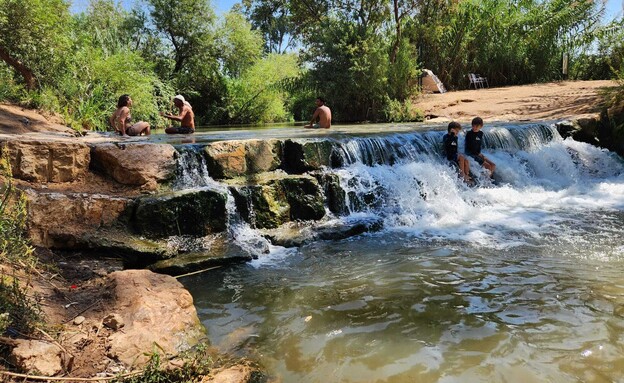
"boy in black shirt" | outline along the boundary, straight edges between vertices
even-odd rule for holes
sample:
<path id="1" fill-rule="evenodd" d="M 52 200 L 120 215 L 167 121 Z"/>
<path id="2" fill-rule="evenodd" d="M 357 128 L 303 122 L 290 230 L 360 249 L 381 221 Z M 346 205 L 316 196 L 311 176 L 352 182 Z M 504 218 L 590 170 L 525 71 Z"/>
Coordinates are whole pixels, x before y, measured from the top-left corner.
<path id="1" fill-rule="evenodd" d="M 482 154 L 481 153 L 481 146 L 483 139 L 483 133 L 481 130 L 483 126 L 483 121 L 480 117 L 476 117 L 471 121 L 472 129 L 466 133 L 465 144 L 465 153 L 471 157 L 490 172 L 492 178 L 496 165 Z"/>
<path id="2" fill-rule="evenodd" d="M 443 138 L 444 149 L 447 160 L 448 160 L 458 165 L 459 169 L 464 181 L 468 183 L 472 181 L 469 175 L 469 163 L 465 157 L 458 153 L 458 140 L 457 136 L 462 129 L 460 124 L 456 122 L 451 122 L 448 126 L 448 133 Z"/>

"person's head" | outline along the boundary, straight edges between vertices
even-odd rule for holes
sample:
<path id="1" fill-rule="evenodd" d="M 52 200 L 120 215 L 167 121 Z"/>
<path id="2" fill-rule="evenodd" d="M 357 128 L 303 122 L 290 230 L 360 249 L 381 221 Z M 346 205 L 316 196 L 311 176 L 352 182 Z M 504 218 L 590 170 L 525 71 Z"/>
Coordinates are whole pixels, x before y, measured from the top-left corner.
<path id="1" fill-rule="evenodd" d="M 132 101 L 131 97 L 127 94 L 123 94 L 125 95 L 120 96 L 118 100 L 117 106 L 118 108 L 123 107 L 127 107 L 131 106 L 132 102 Z"/>
<path id="2" fill-rule="evenodd" d="M 324 105 L 325 104 L 325 100 L 321 97 L 317 97 L 315 101 L 316 106 L 319 107 Z"/>
<path id="3" fill-rule="evenodd" d="M 176 107 L 180 108 L 185 104 L 185 100 L 183 96 L 181 95 L 176 95 L 173 99 L 173 101 Z"/>
<path id="4" fill-rule="evenodd" d="M 471 123 L 473 132 L 474 131 L 478 131 L 482 128 L 484 123 L 483 122 L 482 118 L 478 117 L 474 117 Z"/>
<path id="5" fill-rule="evenodd" d="M 453 121 L 448 124 L 448 133 L 452 133 L 451 132 L 456 135 L 458 135 L 462 128 L 460 124 L 457 122 Z"/>

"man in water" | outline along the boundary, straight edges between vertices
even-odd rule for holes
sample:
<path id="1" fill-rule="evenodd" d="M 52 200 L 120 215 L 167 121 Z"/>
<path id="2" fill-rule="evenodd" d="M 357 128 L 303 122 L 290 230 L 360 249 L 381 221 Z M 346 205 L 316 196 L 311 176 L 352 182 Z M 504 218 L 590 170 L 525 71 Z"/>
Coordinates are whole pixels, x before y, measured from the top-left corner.
<path id="1" fill-rule="evenodd" d="M 446 158 L 454 164 L 458 166 L 461 175 L 466 183 L 472 182 L 470 175 L 469 164 L 468 160 L 462 155 L 458 153 L 458 135 L 462 128 L 460 124 L 456 122 L 451 122 L 448 126 L 448 133 L 443 138 L 443 144 Z"/>
<path id="2" fill-rule="evenodd" d="M 484 133 L 480 130 L 483 128 L 483 121 L 480 117 L 476 117 L 471 121 L 472 129 L 466 133 L 465 142 L 465 153 L 489 171 L 491 178 L 493 175 L 496 165 L 481 153 L 481 147 Z"/>
<path id="3" fill-rule="evenodd" d="M 176 95 L 173 100 L 174 104 L 179 110 L 179 115 L 166 114 L 162 113 L 160 115 L 171 120 L 180 121 L 181 125 L 178 127 L 170 127 L 165 129 L 166 134 L 189 134 L 194 133 L 195 129 L 194 120 L 194 113 L 190 104 L 186 101 L 182 95 Z"/>
<path id="4" fill-rule="evenodd" d="M 326 106 L 323 98 L 317 96 L 315 103 L 317 107 L 315 111 L 309 124 L 304 126 L 304 128 L 320 128 L 329 129 L 331 126 L 331 112 L 330 108 Z"/>

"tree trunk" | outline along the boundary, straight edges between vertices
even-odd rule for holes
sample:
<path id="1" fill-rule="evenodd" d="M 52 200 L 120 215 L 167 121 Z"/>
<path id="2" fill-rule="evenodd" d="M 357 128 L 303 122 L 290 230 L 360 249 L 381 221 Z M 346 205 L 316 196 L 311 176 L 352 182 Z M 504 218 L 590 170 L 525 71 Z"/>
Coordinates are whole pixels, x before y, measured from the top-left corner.
<path id="1" fill-rule="evenodd" d="M 393 0 L 394 10 L 394 16 L 396 24 L 396 39 L 394 43 L 390 59 L 390 61 L 393 65 L 395 63 L 399 48 L 401 39 L 401 18 L 399 15 L 399 11 L 398 0 Z"/>
<path id="2" fill-rule="evenodd" d="M 27 90 L 34 90 L 37 86 L 37 79 L 32 70 L 18 60 L 14 58 L 2 47 L 0 47 L 0 58 L 17 71 L 23 77 Z"/>

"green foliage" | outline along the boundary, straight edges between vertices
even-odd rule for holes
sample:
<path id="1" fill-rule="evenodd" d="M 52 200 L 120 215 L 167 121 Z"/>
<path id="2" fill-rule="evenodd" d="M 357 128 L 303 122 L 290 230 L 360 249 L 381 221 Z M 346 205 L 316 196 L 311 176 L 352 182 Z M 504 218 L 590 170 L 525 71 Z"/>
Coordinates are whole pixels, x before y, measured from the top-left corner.
<path id="1" fill-rule="evenodd" d="M 245 13 L 251 22 L 254 28 L 260 31 L 264 37 L 265 45 L 265 51 L 268 53 L 285 53 L 286 50 L 295 46 L 295 25 L 293 24 L 288 0 L 242 0 L 242 6 Z"/>
<path id="2" fill-rule="evenodd" d="M 5 147 L 2 147 L 0 161 L 0 262 L 5 265 L 10 265 L 15 269 L 27 267 L 36 267 L 36 259 L 32 256 L 33 250 L 25 234 L 27 213 L 26 206 L 26 200 L 23 194 L 13 186 L 12 182 L 8 151 Z M 13 333 L 31 334 L 35 326 L 40 320 L 40 310 L 27 296 L 24 289 L 20 284 L 17 278 L 0 275 L 0 334 L 4 334 L 9 327 Z"/>
<path id="3" fill-rule="evenodd" d="M 402 102 L 397 100 L 390 100 L 386 102 L 384 110 L 385 116 L 385 120 L 389 122 L 420 122 L 424 121 L 424 116 L 421 110 L 418 109 L 414 106 L 412 101 L 408 99 Z"/>
<path id="4" fill-rule="evenodd" d="M 296 78 L 299 74 L 296 55 L 291 54 L 272 54 L 257 62 L 242 74 L 240 78 L 228 80 L 227 112 L 229 121 L 236 123 L 264 123 L 289 120 L 290 116 L 285 107 L 288 92 L 282 88 L 283 81 L 287 79 Z"/>
<path id="5" fill-rule="evenodd" d="M 15 0 L 1 0 L 0 5 L 0 58 L 16 69 L 23 76 L 27 87 L 32 88 L 44 83 L 52 83 L 68 58 L 65 54 L 69 49 L 70 43 L 68 36 L 72 25 L 69 13 L 69 4 L 62 0 L 31 0 L 27 1 Z M 29 73 L 35 77 L 28 79 Z"/>
<path id="6" fill-rule="evenodd" d="M 199 381 L 203 376 L 208 374 L 213 364 L 206 345 L 202 344 L 193 349 L 180 355 L 184 365 L 180 368 L 168 369 L 163 368 L 162 364 L 161 357 L 157 350 L 149 354 L 150 358 L 142 373 L 138 375 L 113 381 L 113 383 L 182 383 Z"/>
<path id="7" fill-rule="evenodd" d="M 220 55 L 226 75 L 234 78 L 239 77 L 258 60 L 261 58 L 263 42 L 262 37 L 258 32 L 251 29 L 251 25 L 241 14 L 230 12 L 225 15 L 223 25 L 217 34 L 219 37 Z"/>

